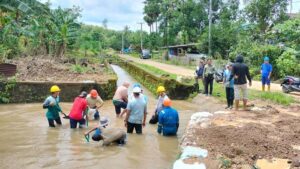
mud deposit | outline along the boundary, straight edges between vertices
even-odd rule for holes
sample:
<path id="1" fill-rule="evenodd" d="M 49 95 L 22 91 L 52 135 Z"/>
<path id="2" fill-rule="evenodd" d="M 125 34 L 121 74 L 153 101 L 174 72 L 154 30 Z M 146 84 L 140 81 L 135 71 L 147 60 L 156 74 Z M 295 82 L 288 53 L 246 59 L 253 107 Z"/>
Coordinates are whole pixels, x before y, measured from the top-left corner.
<path id="1" fill-rule="evenodd" d="M 104 82 L 111 78 L 113 75 L 112 71 L 108 71 L 105 67 L 101 67 L 100 64 L 87 63 L 87 67 L 75 68 L 75 65 L 70 63 L 63 63 L 67 61 L 61 59 L 57 60 L 56 58 L 41 57 L 37 58 L 28 57 L 24 58 L 20 58 L 16 60 L 10 62 L 17 65 L 17 72 L 16 76 L 18 81 L 44 81 L 67 82 L 91 81 L 100 82 Z"/>
<path id="2" fill-rule="evenodd" d="M 246 112 L 244 111 L 230 111 L 222 112 L 219 114 L 215 114 L 210 120 L 209 125 L 189 128 L 189 134 L 186 135 L 184 140 L 183 145 L 191 145 L 207 149 L 209 153 L 209 158 L 214 159 L 214 158 L 219 159 L 223 157 L 230 160 L 232 165 L 231 168 L 240 168 L 246 165 L 254 165 L 258 159 L 262 159 L 271 160 L 275 158 L 284 159 L 288 159 L 289 163 L 295 163 L 292 161 L 299 159 L 300 149 L 296 148 L 300 143 L 300 121 L 299 117 L 291 114 L 298 114 L 300 112 L 282 111 L 270 106 L 259 107 L 261 108 L 256 107 L 251 111 Z"/>

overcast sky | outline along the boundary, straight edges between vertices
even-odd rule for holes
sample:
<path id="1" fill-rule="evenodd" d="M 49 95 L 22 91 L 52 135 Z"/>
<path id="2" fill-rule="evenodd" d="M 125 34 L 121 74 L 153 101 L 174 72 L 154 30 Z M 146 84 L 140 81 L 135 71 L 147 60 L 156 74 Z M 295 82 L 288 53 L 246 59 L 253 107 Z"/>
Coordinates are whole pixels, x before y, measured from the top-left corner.
<path id="1" fill-rule="evenodd" d="M 143 21 L 143 5 L 144 7 L 143 0 L 50 0 L 52 8 L 57 8 L 59 5 L 63 8 L 68 8 L 74 6 L 72 5 L 79 6 L 82 10 L 82 18 L 80 19 L 83 23 L 97 25 L 101 26 L 104 19 L 108 19 L 108 28 L 112 29 L 121 30 L 123 29 L 125 25 L 128 25 L 132 31 L 133 30 L 140 29 L 140 26 L 136 23 Z M 298 13 L 300 9 L 300 0 L 294 0 L 293 11 Z M 45 2 L 49 0 L 39 0 L 42 2 Z M 148 31 L 148 26 L 147 29 Z"/>

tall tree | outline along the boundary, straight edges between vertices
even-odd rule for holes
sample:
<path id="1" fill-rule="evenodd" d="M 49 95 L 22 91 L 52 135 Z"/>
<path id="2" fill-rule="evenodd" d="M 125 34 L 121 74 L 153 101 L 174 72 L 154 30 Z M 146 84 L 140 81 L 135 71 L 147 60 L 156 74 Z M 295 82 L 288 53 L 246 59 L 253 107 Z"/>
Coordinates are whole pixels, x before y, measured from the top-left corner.
<path id="1" fill-rule="evenodd" d="M 288 18 L 286 13 L 287 11 L 288 0 L 251 0 L 245 9 L 245 13 L 250 22 L 257 24 L 261 33 L 265 33 L 266 30 L 271 28 L 272 26 L 273 25 L 279 22 L 281 22 L 287 19 Z"/>

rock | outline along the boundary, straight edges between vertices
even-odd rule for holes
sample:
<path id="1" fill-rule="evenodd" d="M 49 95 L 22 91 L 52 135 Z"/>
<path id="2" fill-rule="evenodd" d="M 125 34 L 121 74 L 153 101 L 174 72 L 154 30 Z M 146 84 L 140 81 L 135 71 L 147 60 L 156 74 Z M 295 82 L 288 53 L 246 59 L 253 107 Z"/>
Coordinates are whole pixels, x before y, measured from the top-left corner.
<path id="1" fill-rule="evenodd" d="M 300 159 L 298 158 L 296 158 L 292 160 L 292 167 L 300 167 Z"/>

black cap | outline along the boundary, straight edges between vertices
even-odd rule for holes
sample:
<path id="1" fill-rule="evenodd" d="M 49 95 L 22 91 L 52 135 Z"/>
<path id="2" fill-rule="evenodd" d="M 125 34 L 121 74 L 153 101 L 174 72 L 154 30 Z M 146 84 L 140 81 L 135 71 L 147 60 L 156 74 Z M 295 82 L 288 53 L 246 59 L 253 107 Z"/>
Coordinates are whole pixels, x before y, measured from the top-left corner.
<path id="1" fill-rule="evenodd" d="M 87 93 L 88 92 L 82 91 L 80 95 L 78 96 L 83 98 L 87 97 Z"/>

